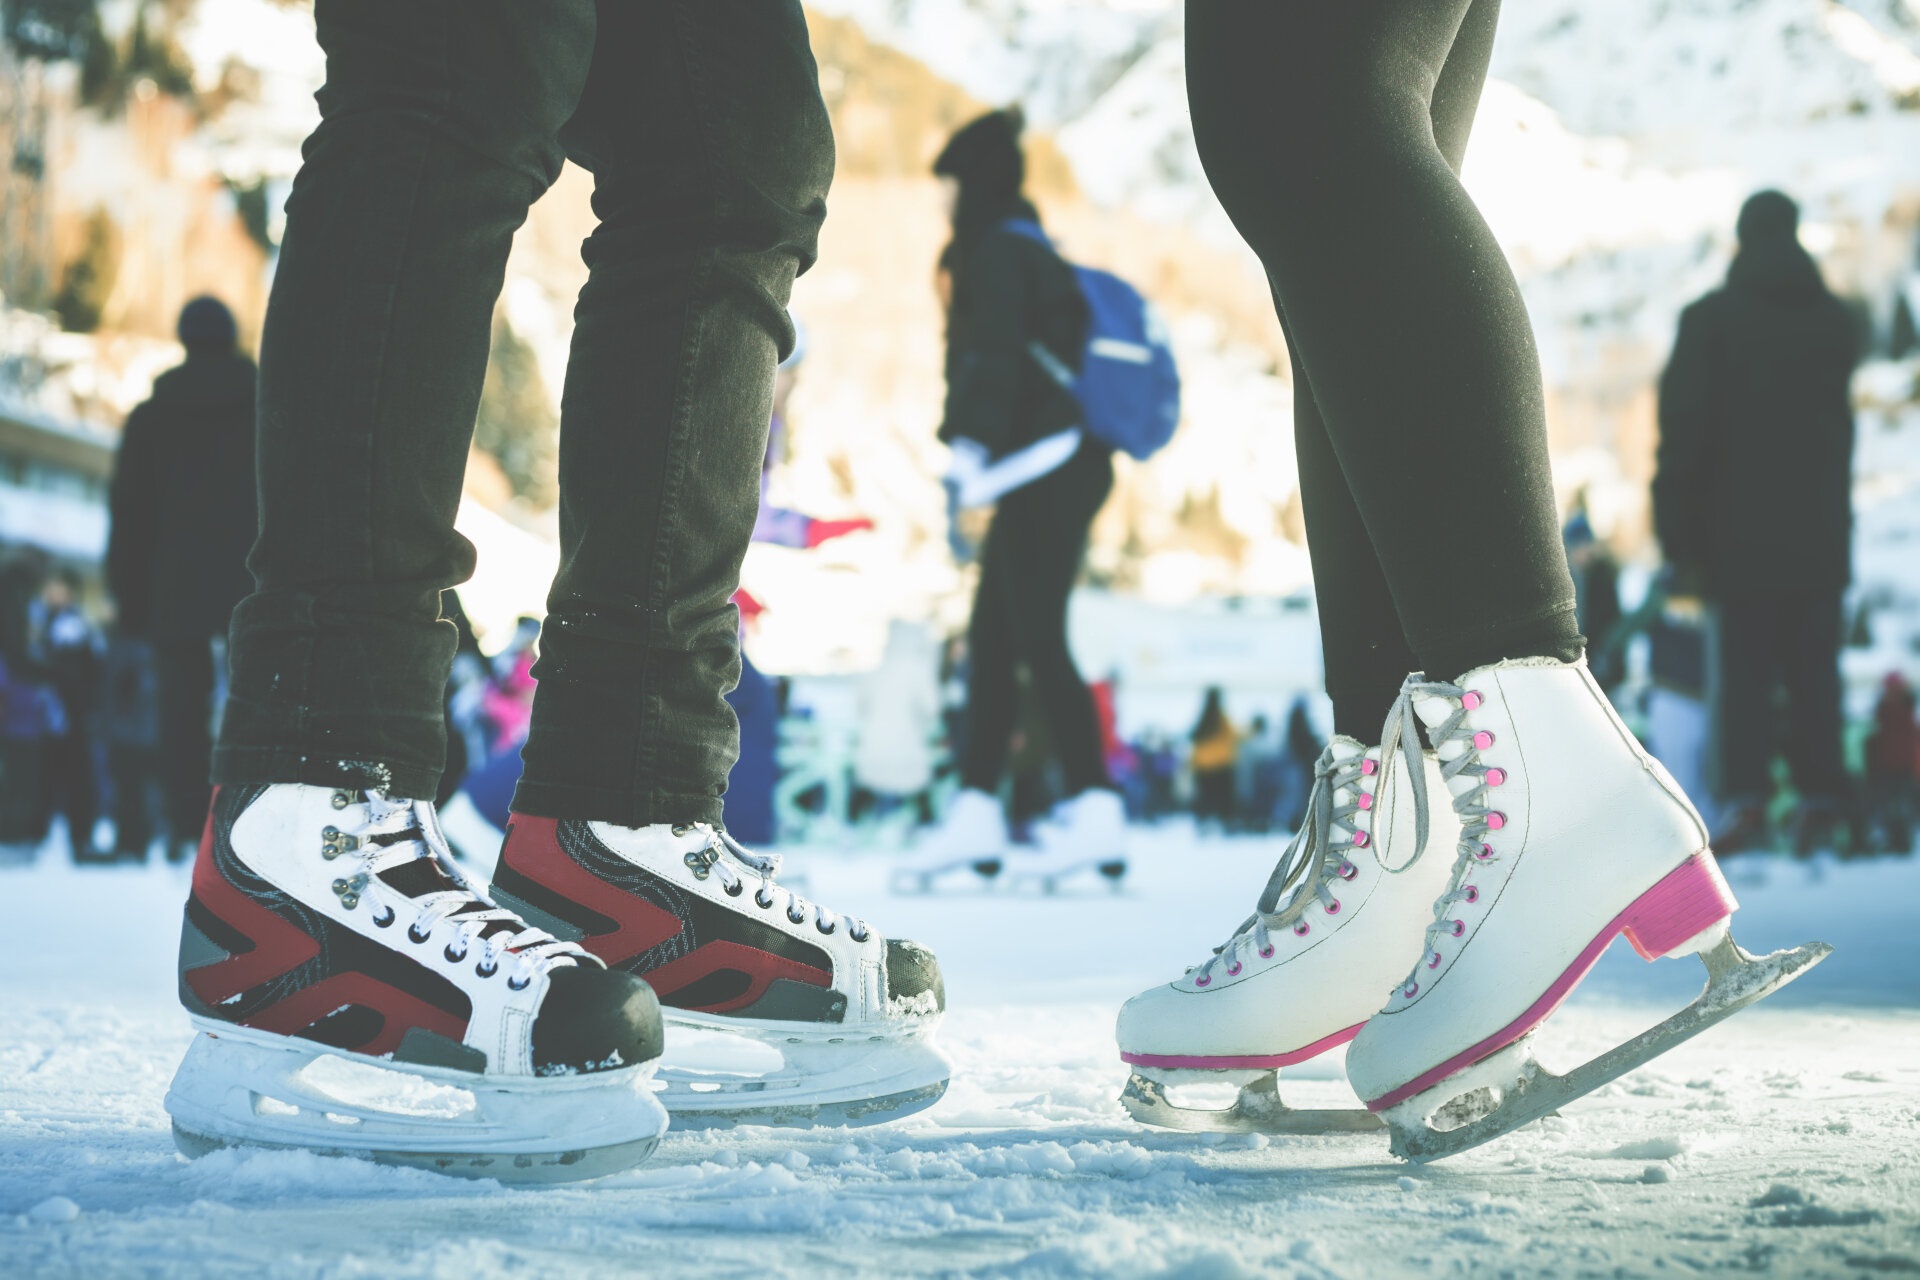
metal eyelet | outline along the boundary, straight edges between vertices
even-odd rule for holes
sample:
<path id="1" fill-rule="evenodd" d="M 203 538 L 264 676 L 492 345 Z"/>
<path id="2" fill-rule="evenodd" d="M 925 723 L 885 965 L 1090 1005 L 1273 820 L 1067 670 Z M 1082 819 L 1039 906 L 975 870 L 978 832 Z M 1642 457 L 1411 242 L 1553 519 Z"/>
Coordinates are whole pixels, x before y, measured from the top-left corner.
<path id="1" fill-rule="evenodd" d="M 395 921 L 397 917 L 396 913 L 389 907 L 386 911 L 384 918 L 379 917 L 375 917 L 373 922 L 376 927 L 383 928 L 390 927 Z"/>
<path id="2" fill-rule="evenodd" d="M 475 971 L 480 978 L 490 978 L 499 972 L 497 962 L 489 965 L 483 961 L 476 964 Z"/>
<path id="3" fill-rule="evenodd" d="M 1272 958 L 1275 953 L 1275 949 L 1270 945 L 1260 949 L 1259 954 L 1261 958 L 1266 959 Z"/>
<path id="4" fill-rule="evenodd" d="M 424 934 L 419 933 L 417 924 L 409 926 L 407 933 L 409 940 L 417 944 L 424 944 L 430 940 L 431 932 Z"/>
<path id="5" fill-rule="evenodd" d="M 718 851 L 710 847 L 705 849 L 692 851 L 684 855 L 683 861 L 689 868 L 696 879 L 703 881 L 709 877 L 711 867 L 719 858 Z"/>
<path id="6" fill-rule="evenodd" d="M 789 922 L 797 925 L 805 923 L 805 916 L 804 912 L 798 914 L 791 911 L 786 913 Z"/>
<path id="7" fill-rule="evenodd" d="M 837 923 L 833 924 L 829 924 L 823 921 L 816 920 L 816 927 L 821 934 L 830 936 L 836 932 L 837 928 Z"/>
<path id="8" fill-rule="evenodd" d="M 352 802 L 352 797 L 350 792 L 342 790 L 334 790 L 331 799 L 331 807 L 336 810 L 345 810 Z"/>
<path id="9" fill-rule="evenodd" d="M 463 962 L 467 954 L 466 950 L 455 953 L 451 944 L 449 944 L 443 951 L 443 955 L 449 962 L 456 963 Z"/>
<path id="10" fill-rule="evenodd" d="M 671 828 L 672 834 L 676 837 L 683 837 L 691 831 L 691 826 L 683 824 L 673 824 Z"/>
<path id="11" fill-rule="evenodd" d="M 1341 909 L 1341 902 L 1336 898 L 1323 907 L 1323 911 L 1328 914 L 1337 914 Z"/>
<path id="12" fill-rule="evenodd" d="M 856 933 L 850 928 L 849 932 L 850 936 L 855 942 L 864 943 L 868 941 L 871 936 L 869 931 L 862 929 L 860 932 Z"/>
<path id="13" fill-rule="evenodd" d="M 772 898 L 763 898 L 761 892 L 756 892 L 754 898 L 755 904 L 763 909 L 769 909 L 775 904 Z"/>
<path id="14" fill-rule="evenodd" d="M 737 897 L 744 891 L 744 886 L 739 881 L 732 884 L 724 886 L 724 892 L 731 897 Z"/>
<path id="15" fill-rule="evenodd" d="M 530 980 L 517 978 L 508 978 L 507 985 L 510 990 L 517 991 L 525 990 L 530 984 Z"/>
<path id="16" fill-rule="evenodd" d="M 1456 918 L 1452 923 L 1453 927 L 1451 931 L 1451 936 L 1458 937 L 1463 935 L 1466 927 L 1464 921 Z"/>
<path id="17" fill-rule="evenodd" d="M 1242 970 L 1242 966 L 1237 962 L 1229 965 L 1226 971 L 1229 976 L 1237 976 Z"/>
<path id="18" fill-rule="evenodd" d="M 1293 926 L 1293 931 L 1296 936 L 1306 937 L 1310 933 L 1311 925 L 1304 921 L 1300 921 Z"/>
<path id="19" fill-rule="evenodd" d="M 1479 893 L 1476 886 L 1470 884 L 1465 886 L 1463 896 L 1465 901 L 1470 904 L 1478 901 Z"/>
<path id="20" fill-rule="evenodd" d="M 1336 869 L 1336 873 L 1341 879 L 1351 881 L 1357 874 L 1358 867 L 1350 861 L 1343 861 Z"/>

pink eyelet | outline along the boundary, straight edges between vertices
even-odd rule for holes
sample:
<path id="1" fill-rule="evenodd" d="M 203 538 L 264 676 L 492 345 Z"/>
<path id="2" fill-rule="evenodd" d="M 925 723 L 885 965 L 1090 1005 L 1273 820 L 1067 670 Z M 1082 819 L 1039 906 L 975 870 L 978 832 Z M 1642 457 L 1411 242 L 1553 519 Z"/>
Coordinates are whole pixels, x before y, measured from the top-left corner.
<path id="1" fill-rule="evenodd" d="M 1462 706 L 1469 711 L 1478 709 L 1484 702 L 1483 695 L 1477 691 L 1469 691 L 1462 696 Z"/>
<path id="2" fill-rule="evenodd" d="M 1297 922 L 1293 929 L 1294 935 L 1305 937 L 1310 931 L 1310 926 L 1306 921 Z"/>
<path id="3" fill-rule="evenodd" d="M 1490 844 L 1482 842 L 1480 849 L 1475 855 L 1477 859 L 1484 861 L 1490 860 L 1494 856 L 1494 852 Z"/>
<path id="4" fill-rule="evenodd" d="M 1494 735 L 1490 731 L 1482 730 L 1475 733 L 1472 740 L 1475 749 L 1483 751 L 1489 749 L 1495 741 Z"/>
<path id="5" fill-rule="evenodd" d="M 1336 875 L 1345 880 L 1352 880 L 1357 874 L 1357 867 L 1351 861 L 1343 861 L 1336 869 Z"/>
<path id="6" fill-rule="evenodd" d="M 1453 936 L 1458 937 L 1463 935 L 1465 931 L 1465 924 L 1463 920 L 1457 919 L 1452 922 L 1453 926 L 1451 932 Z"/>
<path id="7" fill-rule="evenodd" d="M 1504 769 L 1490 768 L 1484 776 L 1485 784 L 1489 786 L 1499 786 L 1504 784 L 1508 776 Z"/>
<path id="8" fill-rule="evenodd" d="M 1419 987 L 1417 982 L 1409 981 L 1402 989 L 1403 996 L 1410 998 L 1417 994 Z"/>
<path id="9" fill-rule="evenodd" d="M 1359 809 L 1364 811 L 1369 810 L 1373 807 L 1373 795 L 1370 793 L 1360 792 L 1356 803 Z"/>
<path id="10" fill-rule="evenodd" d="M 1479 894 L 1476 886 L 1470 884 L 1465 886 L 1463 896 L 1465 901 L 1469 903 L 1474 903 L 1478 901 Z"/>
<path id="11" fill-rule="evenodd" d="M 1440 953 L 1434 952 L 1429 959 L 1427 966 L 1430 970 L 1438 967 L 1442 961 L 1442 957 Z"/>
<path id="12" fill-rule="evenodd" d="M 1488 829 L 1495 831 L 1503 829 L 1507 823 L 1507 816 L 1501 811 L 1492 811 L 1486 815 L 1485 822 Z"/>
<path id="13" fill-rule="evenodd" d="M 1260 949 L 1258 953 L 1262 959 L 1272 958 L 1275 953 L 1275 949 L 1270 945 Z"/>
<path id="14" fill-rule="evenodd" d="M 1195 980 L 1196 987 L 1205 987 L 1210 985 L 1211 980 L 1210 976 L 1202 976 Z"/>
<path id="15" fill-rule="evenodd" d="M 1237 976 L 1241 971 L 1242 966 L 1237 961 L 1228 966 L 1227 971 L 1228 976 Z"/>
<path id="16" fill-rule="evenodd" d="M 1341 909 L 1341 904 L 1337 898 L 1323 908 L 1324 912 L 1328 914 L 1337 914 Z"/>
<path id="17" fill-rule="evenodd" d="M 1363 830 L 1355 832 L 1352 842 L 1353 847 L 1364 848 L 1370 844 L 1370 837 L 1368 832 Z"/>
<path id="18" fill-rule="evenodd" d="M 1376 762 L 1369 758 L 1361 760 L 1360 772 L 1365 776 L 1371 776 L 1376 773 L 1378 767 Z"/>

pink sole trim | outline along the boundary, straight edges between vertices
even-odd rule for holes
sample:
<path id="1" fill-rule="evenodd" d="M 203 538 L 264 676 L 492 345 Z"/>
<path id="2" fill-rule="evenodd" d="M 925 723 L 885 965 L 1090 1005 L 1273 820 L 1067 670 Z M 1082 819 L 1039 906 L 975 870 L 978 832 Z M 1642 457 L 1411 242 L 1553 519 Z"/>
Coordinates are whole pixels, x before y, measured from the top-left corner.
<path id="1" fill-rule="evenodd" d="M 1259 1069 L 1278 1068 L 1306 1061 L 1353 1039 L 1364 1025 L 1363 1021 L 1295 1051 L 1277 1055 L 1210 1056 L 1194 1055 L 1163 1055 L 1122 1053 L 1122 1058 L 1127 1064 L 1164 1068 L 1221 1069 Z"/>
<path id="2" fill-rule="evenodd" d="M 1624 932 L 1640 957 L 1651 962 L 1712 925 L 1729 917 L 1739 906 L 1710 851 L 1703 851 L 1676 868 L 1614 918 L 1583 950 L 1551 986 L 1519 1018 L 1491 1036 L 1381 1097 L 1365 1101 L 1369 1111 L 1382 1111 L 1429 1088 L 1458 1071 L 1521 1039 L 1551 1015 L 1586 975 L 1612 940 Z"/>

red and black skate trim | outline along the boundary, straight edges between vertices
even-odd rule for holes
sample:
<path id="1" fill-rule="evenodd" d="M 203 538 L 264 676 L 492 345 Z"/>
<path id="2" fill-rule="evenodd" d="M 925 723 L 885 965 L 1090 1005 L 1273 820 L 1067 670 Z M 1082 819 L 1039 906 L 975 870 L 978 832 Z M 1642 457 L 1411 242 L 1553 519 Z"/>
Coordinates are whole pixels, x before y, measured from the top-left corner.
<path id="1" fill-rule="evenodd" d="M 512 815 L 492 887 L 498 899 L 549 929 L 573 937 L 612 968 L 645 978 L 665 1005 L 695 1011 L 785 1021 L 840 1022 L 846 1018 L 847 996 L 832 989 L 832 958 L 826 950 L 753 918 L 753 912 L 776 910 L 758 905 L 750 881 L 741 887 L 736 910 L 708 900 L 620 857 L 593 835 L 589 822 Z"/>
<path id="2" fill-rule="evenodd" d="M 203 835 L 183 924 L 179 982 L 181 1001 L 193 1013 L 279 1034 L 296 1036 L 352 1052 L 480 1069 L 486 1056 L 461 1044 L 472 1009 L 467 995 L 442 975 L 327 918 L 258 877 L 234 854 L 230 839 L 233 822 L 265 788 L 229 786 L 217 791 Z"/>

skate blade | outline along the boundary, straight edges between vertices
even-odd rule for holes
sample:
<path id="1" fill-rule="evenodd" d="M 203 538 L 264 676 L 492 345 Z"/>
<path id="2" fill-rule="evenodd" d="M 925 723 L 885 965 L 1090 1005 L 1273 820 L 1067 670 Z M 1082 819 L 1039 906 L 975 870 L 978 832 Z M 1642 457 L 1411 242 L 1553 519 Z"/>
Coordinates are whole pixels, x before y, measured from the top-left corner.
<path id="1" fill-rule="evenodd" d="M 196 1132 L 175 1121 L 172 1127 L 176 1149 L 192 1160 L 223 1150 L 305 1150 L 322 1156 L 366 1160 L 382 1165 L 416 1168 L 456 1177 L 493 1179 L 504 1184 L 534 1185 L 593 1180 L 629 1169 L 647 1159 L 661 1142 L 658 1135 L 597 1148 L 524 1153 L 465 1153 L 316 1147 L 243 1138 L 232 1139 Z"/>
<path id="2" fill-rule="evenodd" d="M 920 1027 L 897 1037 L 864 1036 L 836 1026 L 824 1031 L 811 1025 L 777 1024 L 761 1027 L 744 1026 L 669 1010 L 668 1025 L 724 1034 L 778 1054 L 782 1062 L 771 1070 L 735 1069 L 726 1065 L 688 1066 L 670 1035 L 667 1057 L 655 1074 L 656 1097 L 667 1109 L 677 1130 L 722 1129 L 745 1125 L 781 1127 L 861 1127 L 896 1120 L 931 1107 L 946 1093 L 952 1066 L 928 1038 L 932 1027 Z"/>
<path id="3" fill-rule="evenodd" d="M 668 1126 L 668 1115 L 651 1091 L 652 1063 L 584 1075 L 545 1078 L 489 1076 L 447 1068 L 395 1063 L 305 1041 L 194 1019 L 198 1030 L 164 1100 L 182 1152 L 194 1157 L 226 1146 L 305 1150 L 465 1176 L 524 1182 L 560 1182 L 596 1178 L 628 1167 L 650 1154 Z"/>
<path id="4" fill-rule="evenodd" d="M 1563 1075 L 1547 1071 L 1530 1052 L 1529 1036 L 1383 1113 L 1391 1134 L 1391 1153 L 1415 1163 L 1428 1163 L 1472 1149 L 1551 1113 L 1612 1081 L 1785 986 L 1830 954 L 1832 946 L 1818 941 L 1757 958 L 1742 950 L 1729 934 L 1700 955 L 1709 977 L 1701 995 L 1685 1008 L 1649 1030 Z M 1504 1083 L 1482 1083 L 1490 1071 L 1516 1060 L 1518 1064 L 1503 1075 Z M 1461 1122 L 1441 1129 L 1432 1124 L 1436 1118 Z"/>
<path id="5" fill-rule="evenodd" d="M 1171 1101 L 1165 1085 L 1137 1072 L 1131 1073 L 1119 1101 L 1134 1119 L 1153 1126 L 1189 1132 L 1248 1133 L 1305 1135 L 1370 1132 L 1384 1128 L 1384 1121 L 1364 1108 L 1296 1109 L 1285 1104 L 1278 1095 L 1278 1072 L 1270 1069 L 1241 1087 L 1233 1104 L 1227 1108 L 1209 1109 L 1181 1107 Z"/>
<path id="6" fill-rule="evenodd" d="M 942 891 L 953 892 L 958 887 L 983 891 L 989 889 L 1002 870 L 1002 861 L 998 858 L 984 858 L 964 861 L 929 870 L 900 869 L 894 872 L 889 881 L 889 892 L 895 896 L 923 896 Z M 962 877 L 956 873 L 969 870 L 970 875 Z"/>

